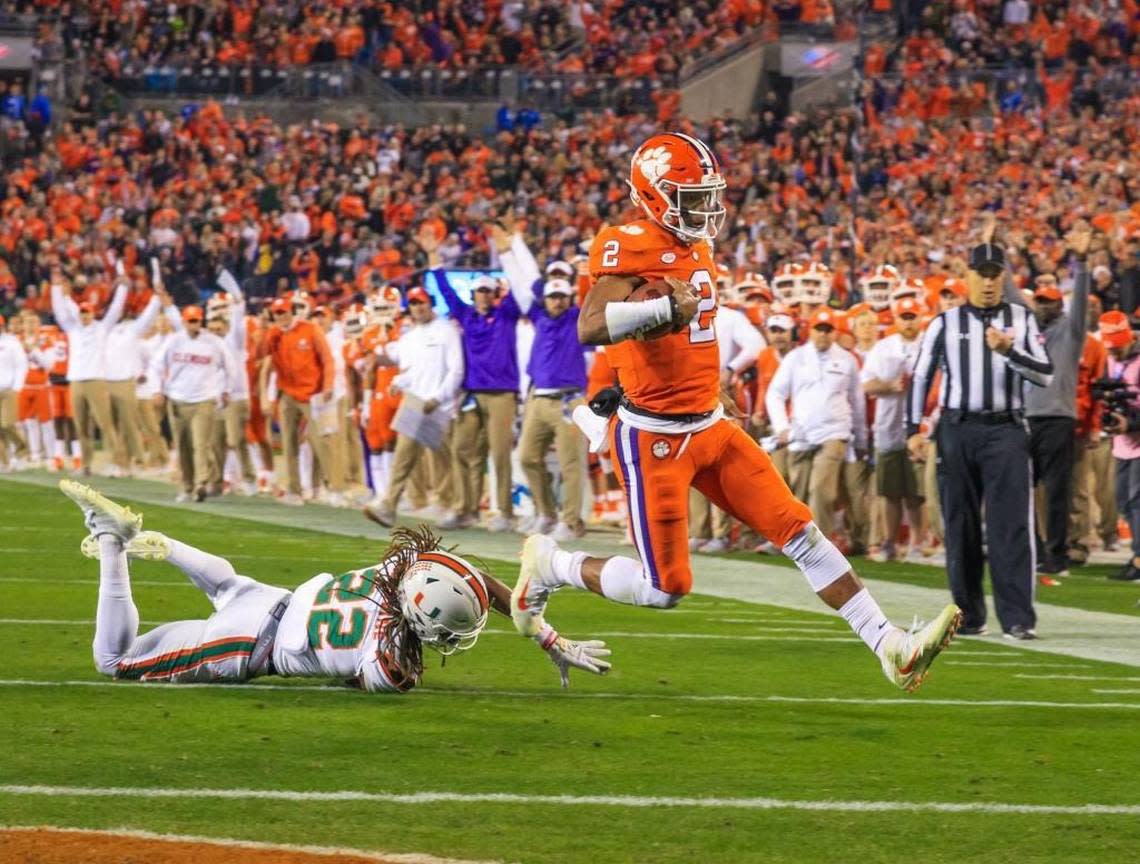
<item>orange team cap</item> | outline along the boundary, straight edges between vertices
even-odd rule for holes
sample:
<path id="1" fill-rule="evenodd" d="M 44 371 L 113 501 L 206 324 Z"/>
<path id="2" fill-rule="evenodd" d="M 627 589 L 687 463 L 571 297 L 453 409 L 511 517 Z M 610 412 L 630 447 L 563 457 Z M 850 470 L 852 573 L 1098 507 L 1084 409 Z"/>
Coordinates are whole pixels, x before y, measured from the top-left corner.
<path id="1" fill-rule="evenodd" d="M 1062 301 L 1063 295 L 1057 286 L 1054 284 L 1052 285 L 1038 285 L 1035 289 L 1033 294 L 1034 298 L 1052 301 Z"/>
<path id="2" fill-rule="evenodd" d="M 200 306 L 191 305 L 186 307 L 182 311 L 182 319 L 185 321 L 197 321 L 201 322 L 203 319 L 203 312 Z"/>
<path id="3" fill-rule="evenodd" d="M 1127 315 L 1119 310 L 1115 310 L 1104 313 L 1099 319 L 1099 332 L 1102 340 L 1107 346 L 1121 348 L 1131 343 L 1133 339 L 1132 329 Z"/>
<path id="4" fill-rule="evenodd" d="M 809 329 L 813 329 L 820 325 L 827 325 L 836 329 L 840 329 L 841 320 L 836 311 L 826 307 L 821 307 L 814 311 L 810 316 L 808 320 Z"/>
<path id="5" fill-rule="evenodd" d="M 273 300 L 270 306 L 270 310 L 272 313 L 285 312 L 291 311 L 291 305 L 288 299 L 282 297 L 278 297 Z"/>
<path id="6" fill-rule="evenodd" d="M 906 297 L 896 303 L 894 311 L 896 316 L 901 317 L 908 314 L 918 317 L 921 315 L 922 309 L 920 305 L 914 298 Z"/>
<path id="7" fill-rule="evenodd" d="M 846 310 L 846 314 L 849 319 L 854 319 L 867 314 L 873 315 L 877 314 L 868 303 L 858 303 Z"/>
<path id="8" fill-rule="evenodd" d="M 431 301 L 429 296 L 423 288 L 418 287 L 414 287 L 406 293 L 406 299 L 408 303 L 417 302 L 425 303 L 430 305 Z"/>
<path id="9" fill-rule="evenodd" d="M 968 293 L 967 287 L 962 280 L 955 278 L 948 278 L 943 284 L 940 289 L 940 295 L 948 292 L 958 297 L 965 297 Z"/>

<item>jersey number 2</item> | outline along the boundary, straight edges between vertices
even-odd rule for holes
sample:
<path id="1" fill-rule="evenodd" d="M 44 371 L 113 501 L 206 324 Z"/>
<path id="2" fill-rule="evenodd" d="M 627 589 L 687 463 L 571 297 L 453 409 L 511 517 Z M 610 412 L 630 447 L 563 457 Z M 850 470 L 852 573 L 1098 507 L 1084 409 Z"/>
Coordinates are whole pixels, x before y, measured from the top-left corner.
<path id="1" fill-rule="evenodd" d="M 695 344 L 707 343 L 716 339 L 714 320 L 714 313 L 716 305 L 716 296 L 711 275 L 707 270 L 701 269 L 693 272 L 689 281 L 697 290 L 701 297 L 695 314 L 689 325 L 689 333 L 690 343 Z"/>

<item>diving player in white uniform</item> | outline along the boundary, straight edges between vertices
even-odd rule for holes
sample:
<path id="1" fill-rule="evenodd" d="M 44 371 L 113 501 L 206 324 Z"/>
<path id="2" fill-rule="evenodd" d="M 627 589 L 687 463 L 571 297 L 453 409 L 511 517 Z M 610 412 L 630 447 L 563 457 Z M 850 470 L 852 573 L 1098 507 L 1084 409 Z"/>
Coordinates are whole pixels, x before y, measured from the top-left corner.
<path id="1" fill-rule="evenodd" d="M 491 609 L 509 617 L 510 589 L 458 556 L 440 549 L 440 540 L 427 529 L 396 529 L 388 551 L 378 564 L 338 575 L 320 573 L 291 592 L 236 574 L 230 562 L 153 531 L 142 531 L 142 517 L 75 480 L 62 480 L 59 488 L 83 510 L 89 534 L 80 547 L 84 554 L 100 561 L 100 582 L 93 653 L 97 670 L 119 679 L 184 683 L 239 682 L 266 675 L 336 678 L 370 692 L 407 691 L 418 685 L 423 669 L 423 645 L 446 655 L 473 647 Z M 215 611 L 208 619 L 171 622 L 139 635 L 139 616 L 132 599 L 127 559 L 169 560 L 209 597 Z M 604 641 L 568 641 L 548 627 L 534 638 L 559 669 L 565 687 L 571 666 L 602 675 L 610 668 Z"/>

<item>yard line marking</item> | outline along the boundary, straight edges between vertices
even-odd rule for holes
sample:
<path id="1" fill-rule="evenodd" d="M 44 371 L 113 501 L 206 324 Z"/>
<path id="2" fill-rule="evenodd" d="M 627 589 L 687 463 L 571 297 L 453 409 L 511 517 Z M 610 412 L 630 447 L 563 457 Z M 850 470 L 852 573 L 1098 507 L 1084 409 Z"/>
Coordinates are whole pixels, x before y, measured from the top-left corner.
<path id="1" fill-rule="evenodd" d="M 429 791 L 406 793 L 347 790 L 329 791 L 296 791 L 292 790 L 138 787 L 91 787 L 0 784 L 0 794 L 28 796 L 178 799 L 268 800 L 298 802 L 334 802 L 357 801 L 397 804 L 465 803 L 532 804 L 578 807 L 584 806 L 644 808 L 666 807 L 704 809 L 787 810 L 834 812 L 918 812 L 1047 815 L 1140 815 L 1140 804 L 1098 804 L 1060 805 L 996 802 L 970 802 L 782 799 L 766 797 L 591 795 Z"/>
<path id="2" fill-rule="evenodd" d="M 47 626 L 94 626 L 96 622 L 92 619 L 11 619 L 5 618 L 0 620 L 0 625 L 24 625 Z M 168 621 L 140 620 L 140 624 L 151 626 L 158 626 L 173 622 Z"/>
<path id="3" fill-rule="evenodd" d="M 1133 688 L 1131 689 L 1091 689 L 1091 692 L 1097 694 L 1140 694 L 1140 689 Z"/>
<path id="4" fill-rule="evenodd" d="M 976 661 L 949 659 L 942 662 L 949 665 L 966 666 L 990 667 L 1009 668 L 1048 668 L 1081 669 L 1092 668 L 1087 664 L 1022 662 L 1016 661 L 1009 662 L 991 661 Z"/>
<path id="5" fill-rule="evenodd" d="M 100 584 L 98 579 L 48 579 L 44 578 L 38 579 L 15 577 L 0 577 L 0 583 L 21 583 L 53 586 L 62 584 L 77 585 L 87 585 L 96 587 Z M 192 588 L 198 587 L 189 582 L 180 580 L 159 581 L 153 580 L 137 580 L 131 579 L 131 587 L 145 586 Z"/>
<path id="6" fill-rule="evenodd" d="M 498 862 L 453 859 L 415 853 L 389 853 L 341 847 L 271 843 L 258 841 L 190 835 L 159 833 L 141 830 L 68 828 L 51 826 L 12 826 L 0 825 L 0 832 L 10 832 L 74 834 L 202 845 L 263 851 L 299 853 L 320 856 L 348 856 L 392 864 L 498 864 Z"/>
<path id="7" fill-rule="evenodd" d="M 1057 702 L 1034 700 L 991 700 L 935 699 L 897 697 L 887 698 L 804 697 L 775 695 L 694 694 L 550 691 L 486 690 L 471 688 L 441 688 L 421 687 L 416 690 L 424 695 L 534 699 L 541 698 L 687 702 L 708 703 L 791 704 L 839 704 L 861 706 L 891 706 L 988 707 L 1082 709 L 1111 709 L 1140 710 L 1140 702 Z M 207 683 L 125 682 L 110 680 L 70 680 L 56 681 L 21 679 L 0 680 L 0 686 L 59 687 L 103 687 L 118 688 L 125 692 L 144 692 L 155 688 L 198 689 L 206 688 L 221 692 L 230 690 L 257 691 L 316 692 L 362 695 L 358 689 L 332 683 L 320 685 L 302 685 L 235 683 L 211 684 Z"/>
<path id="8" fill-rule="evenodd" d="M 1016 678 L 1040 680 L 1068 680 L 1091 681 L 1136 682 L 1140 682 L 1140 677 L 1112 676 L 1102 676 L 1078 674 L 1076 675 L 1054 674 L 1043 674 L 1039 675 L 1023 673 L 1019 673 L 1012 676 Z"/>

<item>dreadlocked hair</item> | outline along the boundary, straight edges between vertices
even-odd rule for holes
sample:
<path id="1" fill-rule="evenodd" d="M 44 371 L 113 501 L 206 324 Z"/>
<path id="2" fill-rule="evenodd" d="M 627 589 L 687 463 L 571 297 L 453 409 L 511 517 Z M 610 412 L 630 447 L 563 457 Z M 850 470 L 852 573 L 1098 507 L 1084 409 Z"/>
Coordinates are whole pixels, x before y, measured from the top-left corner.
<path id="1" fill-rule="evenodd" d="M 373 581 L 386 607 L 397 613 L 381 617 L 380 643 L 400 647 L 400 651 L 389 651 L 379 658 L 390 678 L 401 689 L 409 689 L 417 683 L 423 672 L 422 644 L 403 616 L 395 611 L 400 609 L 399 586 L 407 570 L 416 560 L 420 553 L 441 550 L 441 539 L 427 526 L 422 525 L 417 528 L 399 527 L 393 530 L 391 543 L 375 570 L 376 576 Z"/>

